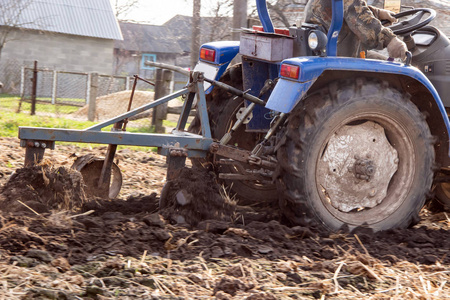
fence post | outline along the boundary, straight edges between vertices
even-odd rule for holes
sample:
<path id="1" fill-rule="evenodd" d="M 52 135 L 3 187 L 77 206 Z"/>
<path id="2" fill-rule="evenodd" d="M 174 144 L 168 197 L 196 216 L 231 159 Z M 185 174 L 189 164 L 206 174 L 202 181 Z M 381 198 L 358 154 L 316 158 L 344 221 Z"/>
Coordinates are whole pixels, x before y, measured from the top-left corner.
<path id="1" fill-rule="evenodd" d="M 21 79 L 20 90 L 20 94 L 22 99 L 22 101 L 25 93 L 25 66 L 22 66 L 21 69 Z"/>
<path id="2" fill-rule="evenodd" d="M 53 70 L 53 78 L 52 95 L 52 100 L 51 100 L 53 105 L 57 104 L 56 103 L 57 95 L 56 96 L 57 90 L 57 71 L 55 70 Z"/>
<path id="3" fill-rule="evenodd" d="M 130 82 L 131 78 L 130 76 L 126 76 L 125 79 L 125 90 L 130 90 Z"/>
<path id="4" fill-rule="evenodd" d="M 34 62 L 33 74 L 32 83 L 31 104 L 31 115 L 35 115 L 36 105 L 37 84 L 37 77 L 38 73 L 37 64 L 39 62 L 35 61 Z"/>
<path id="5" fill-rule="evenodd" d="M 170 93 L 170 88 L 171 82 L 173 78 L 173 72 L 169 70 L 156 69 L 155 93 L 154 96 L 155 100 L 167 95 Z M 153 113 L 152 120 L 152 124 L 154 127 L 156 133 L 164 133 L 166 128 L 162 126 L 163 120 L 167 119 L 167 110 L 168 104 L 164 103 L 154 108 Z"/>
<path id="6" fill-rule="evenodd" d="M 90 121 L 94 121 L 95 119 L 96 105 L 96 100 L 98 92 L 98 80 L 99 74 L 97 73 L 92 73 L 89 75 L 90 79 L 88 100 L 88 120 Z"/>

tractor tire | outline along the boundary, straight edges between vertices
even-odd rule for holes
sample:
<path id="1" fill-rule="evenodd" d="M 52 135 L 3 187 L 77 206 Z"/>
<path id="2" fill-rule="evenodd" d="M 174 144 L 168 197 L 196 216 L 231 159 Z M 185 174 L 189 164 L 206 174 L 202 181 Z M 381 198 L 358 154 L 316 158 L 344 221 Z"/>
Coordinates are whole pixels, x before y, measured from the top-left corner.
<path id="1" fill-rule="evenodd" d="M 236 120 L 236 114 L 240 108 L 244 107 L 244 100 L 216 87 L 211 93 L 206 96 L 212 138 L 219 141 L 232 127 Z M 257 181 L 221 180 L 228 190 L 236 199 L 240 205 L 254 204 L 256 202 L 267 202 L 274 201 L 278 198 L 275 184 L 261 183 Z M 246 127 L 242 124 L 233 134 L 231 139 L 228 144 L 247 150 L 252 150 L 259 141 L 263 138 L 264 134 L 251 132 L 246 132 Z M 237 64 L 227 69 L 219 81 L 241 90 L 243 87 L 242 78 L 242 64 Z M 220 157 L 214 159 L 213 155 L 209 155 L 204 159 L 191 159 L 193 165 L 197 167 L 210 167 L 214 170 L 221 173 L 237 173 L 237 170 L 231 165 L 219 165 L 215 163 Z M 188 130 L 191 132 L 201 133 L 199 117 L 195 117 Z M 253 167 L 249 165 L 243 165 L 247 169 L 252 169 Z"/>
<path id="2" fill-rule="evenodd" d="M 367 228 L 376 231 L 408 227 L 419 220 L 418 215 L 432 186 L 433 176 L 433 167 L 435 156 L 431 133 L 424 117 L 413 103 L 409 100 L 409 96 L 398 91 L 385 83 L 361 78 L 353 82 L 347 81 L 334 83 L 310 95 L 295 108 L 286 122 L 286 134 L 277 153 L 279 167 L 276 180 L 280 195 L 280 206 L 285 217 L 292 223 L 302 225 L 320 225 L 331 231 Z"/>

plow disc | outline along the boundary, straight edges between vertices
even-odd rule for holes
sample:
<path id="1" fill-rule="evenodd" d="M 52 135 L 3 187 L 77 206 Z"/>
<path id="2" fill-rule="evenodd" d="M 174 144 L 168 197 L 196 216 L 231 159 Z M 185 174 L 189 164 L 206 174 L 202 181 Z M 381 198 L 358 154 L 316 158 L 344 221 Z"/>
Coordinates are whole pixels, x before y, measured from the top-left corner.
<path id="1" fill-rule="evenodd" d="M 109 191 L 106 191 L 98 187 L 104 162 L 104 159 L 96 157 L 90 154 L 88 155 L 82 156 L 76 159 L 72 166 L 72 168 L 80 172 L 86 185 L 86 192 L 89 196 L 93 196 L 112 199 L 116 198 L 120 191 L 122 184 L 122 175 L 120 170 L 118 166 L 113 162 L 111 166 L 111 176 L 109 188 Z"/>

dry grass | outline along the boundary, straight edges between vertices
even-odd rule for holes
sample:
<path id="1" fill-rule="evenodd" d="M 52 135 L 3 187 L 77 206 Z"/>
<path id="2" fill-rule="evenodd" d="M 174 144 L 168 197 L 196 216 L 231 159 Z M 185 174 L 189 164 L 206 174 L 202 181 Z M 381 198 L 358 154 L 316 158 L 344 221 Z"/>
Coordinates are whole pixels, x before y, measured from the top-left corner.
<path id="1" fill-rule="evenodd" d="M 187 299 L 246 299 L 251 296 L 255 299 L 450 299 L 450 266 L 441 265 L 439 261 L 432 265 L 422 265 L 404 261 L 392 263 L 373 258 L 366 250 L 357 235 L 331 235 L 331 239 L 345 239 L 348 243 L 348 250 L 338 246 L 333 250 L 340 254 L 337 259 L 325 261 L 316 261 L 311 257 L 298 257 L 293 260 L 277 260 L 236 258 L 232 259 L 203 259 L 201 252 L 195 259 L 182 261 L 153 256 L 145 252 L 138 258 L 115 256 L 94 260 L 84 265 L 70 266 L 64 258 L 58 258 L 48 264 L 40 264 L 33 267 L 21 267 L 17 262 L 9 263 L 10 257 L 0 254 L 0 299 L 23 299 L 28 295 L 39 295 L 39 299 L 56 298 L 60 295 L 70 295 L 78 297 L 99 293 L 97 299 Z M 196 241 L 188 242 L 188 237 L 177 240 L 170 239 L 166 248 L 170 258 L 170 251 L 176 251 L 181 247 L 196 248 Z M 67 224 L 71 218 L 68 214 L 59 212 L 49 217 L 46 221 L 53 226 Z M 11 224 L 3 224 L 2 230 L 27 230 Z M 362 246 L 363 251 L 350 247 L 357 242 Z"/>

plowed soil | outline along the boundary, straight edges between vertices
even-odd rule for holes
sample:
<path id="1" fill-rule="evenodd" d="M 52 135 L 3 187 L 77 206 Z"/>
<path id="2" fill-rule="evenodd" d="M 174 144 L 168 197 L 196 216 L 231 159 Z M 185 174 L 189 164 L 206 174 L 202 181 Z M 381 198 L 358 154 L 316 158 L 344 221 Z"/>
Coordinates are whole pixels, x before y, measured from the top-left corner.
<path id="1" fill-rule="evenodd" d="M 450 299 L 450 221 L 448 212 L 431 212 L 425 209 L 421 213 L 422 220 L 413 228 L 379 233 L 363 232 L 330 234 L 314 228 L 290 227 L 284 224 L 276 207 L 243 207 L 227 197 L 222 187 L 216 184 L 214 174 L 190 169 L 183 170 L 181 179 L 170 183 L 171 187 L 160 204 L 160 195 L 165 175 L 165 159 L 153 153 L 125 149 L 118 152 L 118 164 L 123 173 L 124 183 L 118 199 L 110 200 L 86 197 L 74 174 L 67 170 L 76 156 L 92 153 L 102 157 L 106 149 L 83 149 L 66 145 L 57 145 L 57 150 L 46 153 L 49 162 L 40 167 L 22 169 L 24 152 L 18 145 L 18 139 L 0 138 L 0 294 L 0 299 L 367 299 Z M 77 200 L 67 205 L 67 197 Z"/>

